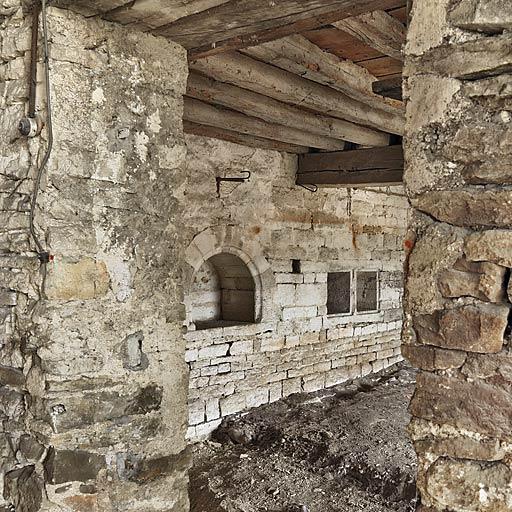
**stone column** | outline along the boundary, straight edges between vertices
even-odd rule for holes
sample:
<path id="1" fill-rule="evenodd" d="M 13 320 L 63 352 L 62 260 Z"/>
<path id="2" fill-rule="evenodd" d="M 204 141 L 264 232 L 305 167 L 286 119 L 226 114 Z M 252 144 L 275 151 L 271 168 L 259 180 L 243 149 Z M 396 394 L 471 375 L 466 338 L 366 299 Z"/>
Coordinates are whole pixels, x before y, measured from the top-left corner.
<path id="1" fill-rule="evenodd" d="M 407 266 L 406 303 L 407 327 L 404 333 L 403 354 L 420 370 L 415 394 L 410 407 L 412 415 L 410 430 L 419 458 L 418 486 L 424 511 L 504 512 L 512 509 L 512 347 L 510 313 L 512 294 L 509 271 L 512 267 L 512 47 L 512 3 L 507 0 L 414 0 L 406 53 L 406 72 L 407 122 L 405 143 L 407 192 L 416 213 L 406 244 L 410 249 Z"/>
<path id="2" fill-rule="evenodd" d="M 44 273 L 27 230 L 29 201 L 36 169 L 46 148 L 47 126 L 40 137 L 27 141 L 17 135 L 17 125 L 26 108 L 31 18 L 19 0 L 0 0 L 0 133 L 0 319 L 3 331 L 0 357 L 0 413 L 3 427 L 1 440 L 4 506 L 25 512 L 47 511 L 188 511 L 187 480 L 189 457 L 185 445 L 187 377 L 181 328 L 184 320 L 181 277 L 183 253 L 180 231 L 179 191 L 185 154 L 182 129 L 182 96 L 186 86 L 187 62 L 184 49 L 164 39 L 56 9 L 49 11 L 51 87 L 55 144 L 43 178 L 36 213 L 36 229 L 51 258 Z M 44 88 L 40 82 L 37 103 L 43 118 L 47 118 Z"/>

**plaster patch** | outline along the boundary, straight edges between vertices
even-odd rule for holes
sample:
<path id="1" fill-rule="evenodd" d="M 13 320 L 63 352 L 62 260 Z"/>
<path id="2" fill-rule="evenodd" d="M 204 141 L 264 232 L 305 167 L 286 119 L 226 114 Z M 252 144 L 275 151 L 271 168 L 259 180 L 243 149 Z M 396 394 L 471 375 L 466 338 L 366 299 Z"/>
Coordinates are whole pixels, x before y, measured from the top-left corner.
<path id="1" fill-rule="evenodd" d="M 157 109 L 154 113 L 149 116 L 148 117 L 147 122 L 147 126 L 149 130 L 153 133 L 157 134 L 160 133 L 161 129 L 161 120 L 159 110 Z"/>
<path id="2" fill-rule="evenodd" d="M 135 137 L 135 150 L 139 158 L 142 162 L 146 162 L 148 153 L 147 143 L 149 142 L 149 138 L 145 132 L 136 132 Z"/>
<path id="3" fill-rule="evenodd" d="M 106 100 L 103 89 L 99 87 L 92 92 L 92 100 L 93 104 L 100 105 L 102 105 Z"/>

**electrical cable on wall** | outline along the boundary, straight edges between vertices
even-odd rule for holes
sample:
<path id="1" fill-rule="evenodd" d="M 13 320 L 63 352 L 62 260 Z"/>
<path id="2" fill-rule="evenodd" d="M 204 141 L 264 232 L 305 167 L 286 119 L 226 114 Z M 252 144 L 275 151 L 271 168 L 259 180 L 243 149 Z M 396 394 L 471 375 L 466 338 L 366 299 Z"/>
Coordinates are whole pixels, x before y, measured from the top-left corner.
<path id="1" fill-rule="evenodd" d="M 37 249 L 39 259 L 43 265 L 49 262 L 50 258 L 49 252 L 43 247 L 35 228 L 35 212 L 42 178 L 44 170 L 50 158 L 53 146 L 53 136 L 52 111 L 50 85 L 49 53 L 48 42 L 47 12 L 46 10 L 47 4 L 46 0 L 42 0 L 41 8 L 43 33 L 43 52 L 45 79 L 46 94 L 47 114 L 46 125 L 48 132 L 48 138 L 47 147 L 43 158 L 37 170 L 32 193 L 29 218 L 29 229 Z M 38 16 L 38 8 L 34 12 L 34 16 Z"/>

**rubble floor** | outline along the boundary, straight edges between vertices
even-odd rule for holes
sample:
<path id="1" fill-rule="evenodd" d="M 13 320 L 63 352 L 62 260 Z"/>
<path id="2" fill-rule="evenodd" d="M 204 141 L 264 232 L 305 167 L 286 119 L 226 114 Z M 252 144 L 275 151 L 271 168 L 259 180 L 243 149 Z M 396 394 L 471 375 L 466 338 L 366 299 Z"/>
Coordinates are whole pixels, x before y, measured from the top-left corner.
<path id="1" fill-rule="evenodd" d="M 380 373 L 315 393 L 293 395 L 278 402 L 255 409 L 243 416 L 224 422 L 212 439 L 194 446 L 194 466 L 191 472 L 190 492 L 192 512 L 406 512 L 415 510 L 416 496 L 415 486 L 416 460 L 413 448 L 405 433 L 409 418 L 407 406 L 414 390 L 415 373 L 412 369 L 400 365 Z"/>

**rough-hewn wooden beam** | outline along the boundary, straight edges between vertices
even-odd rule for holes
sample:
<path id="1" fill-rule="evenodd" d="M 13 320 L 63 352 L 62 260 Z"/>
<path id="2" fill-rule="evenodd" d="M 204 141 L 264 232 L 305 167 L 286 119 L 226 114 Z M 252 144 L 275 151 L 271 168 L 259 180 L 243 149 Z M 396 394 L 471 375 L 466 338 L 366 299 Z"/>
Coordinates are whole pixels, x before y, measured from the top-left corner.
<path id="1" fill-rule="evenodd" d="M 273 98 L 283 102 L 300 106 L 327 115 L 377 129 L 388 133 L 403 134 L 405 116 L 377 110 L 338 91 L 238 53 L 234 52 L 227 54 L 222 54 L 199 60 L 190 65 L 193 69 L 222 82 L 226 82 Z"/>
<path id="2" fill-rule="evenodd" d="M 403 78 L 404 77 L 400 76 L 395 77 L 373 82 L 372 86 L 374 93 L 375 93 L 384 97 L 392 98 L 398 100 L 402 100 L 403 95 L 402 90 L 402 86 Z"/>
<path id="3" fill-rule="evenodd" d="M 277 141 L 243 134 L 220 128 L 193 123 L 185 120 L 183 124 L 185 133 L 217 139 L 223 140 L 247 146 L 256 148 L 283 152 L 300 154 L 309 152 L 310 148 L 284 143 Z"/>
<path id="4" fill-rule="evenodd" d="M 392 100 L 387 100 L 374 94 L 372 90 L 372 82 L 377 79 L 364 68 L 346 60 L 342 60 L 330 53 L 324 51 L 304 37 L 298 34 L 253 47 L 247 48 L 241 51 L 247 55 L 303 77 L 338 90 L 350 97 L 378 109 L 382 109 L 399 115 L 403 114 L 403 105 L 399 102 Z"/>
<path id="5" fill-rule="evenodd" d="M 281 102 L 260 94 L 228 84 L 216 81 L 199 74 L 192 72 L 189 77 L 187 89 L 187 95 L 194 98 L 241 112 L 247 115 L 259 118 L 265 121 L 303 130 L 307 127 L 307 131 L 322 136 L 351 142 L 367 146 L 388 146 L 390 135 L 331 117 L 315 114 Z"/>
<path id="6" fill-rule="evenodd" d="M 403 149 L 401 145 L 395 145 L 393 146 L 324 153 L 317 153 L 305 155 L 300 158 L 298 172 L 301 173 L 339 171 L 347 172 L 362 171 L 376 171 L 386 169 L 403 169 L 404 165 L 404 160 Z"/>
<path id="7" fill-rule="evenodd" d="M 224 129 L 248 135 L 281 141 L 290 144 L 329 150 L 339 150 L 345 147 L 346 142 L 313 134 L 306 131 L 287 127 L 277 124 L 268 123 L 257 118 L 248 116 L 234 111 L 216 107 L 192 98 L 186 97 L 184 105 L 184 119 L 191 122 Z"/>
<path id="8" fill-rule="evenodd" d="M 232 1 L 159 28 L 156 33 L 168 37 L 190 49 L 198 49 L 192 53 L 192 58 L 210 55 L 209 51 L 216 53 L 268 41 L 294 33 L 315 28 L 331 22 L 373 10 L 399 7 L 404 0 L 279 0 L 259 2 L 252 0 L 232 0 Z"/>
<path id="9" fill-rule="evenodd" d="M 322 171 L 299 174 L 297 174 L 296 183 L 302 185 L 315 185 L 319 186 L 323 185 L 349 188 L 370 187 L 400 185 L 403 181 L 403 169 L 381 169 L 379 170 L 347 171 Z"/>
<path id="10" fill-rule="evenodd" d="M 334 26 L 346 32 L 383 54 L 394 58 L 403 61 L 402 47 L 405 42 L 406 32 L 405 27 L 394 17 L 381 10 L 377 10 L 354 17 L 344 19 L 333 23 Z"/>
<path id="11" fill-rule="evenodd" d="M 127 4 L 131 3 L 131 0 L 54 0 L 52 4 L 58 7 L 67 8 L 86 16 L 101 15 L 111 10 Z"/>

